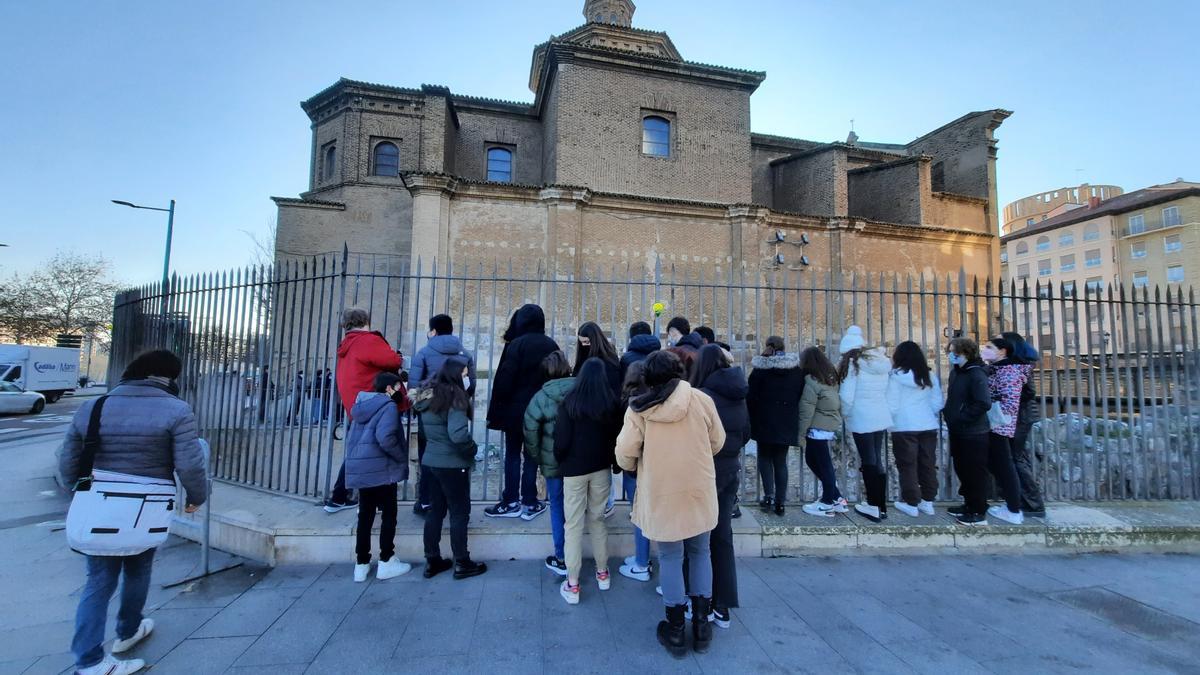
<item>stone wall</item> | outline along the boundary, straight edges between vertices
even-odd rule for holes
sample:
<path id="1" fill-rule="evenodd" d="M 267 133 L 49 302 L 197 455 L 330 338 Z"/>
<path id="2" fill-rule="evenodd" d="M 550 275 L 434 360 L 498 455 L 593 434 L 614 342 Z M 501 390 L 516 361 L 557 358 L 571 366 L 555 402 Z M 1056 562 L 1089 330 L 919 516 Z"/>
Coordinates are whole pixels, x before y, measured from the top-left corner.
<path id="1" fill-rule="evenodd" d="M 491 146 L 503 146 L 513 151 L 513 183 L 525 185 L 539 185 L 543 183 L 542 165 L 543 159 L 543 127 L 538 119 L 528 116 L 501 113 L 478 109 L 466 109 L 460 106 L 458 110 L 459 127 L 456 136 L 455 174 L 465 178 L 480 181 L 487 180 L 486 150 Z"/>
<path id="2" fill-rule="evenodd" d="M 848 174 L 848 208 L 850 216 L 901 224 L 918 224 L 931 222 L 923 210 L 930 193 L 928 158 L 914 157 L 852 170 Z"/>
<path id="3" fill-rule="evenodd" d="M 408 256 L 411 247 L 412 199 L 402 185 L 384 186 L 350 185 L 319 192 L 312 198 L 330 202 L 335 205 L 320 203 L 304 203 L 299 200 L 277 200 L 278 208 L 276 251 L 278 257 L 307 256 L 328 253 L 341 253 L 344 244 L 352 251 L 395 256 Z"/>
<path id="4" fill-rule="evenodd" d="M 780 210 L 809 215 L 825 216 L 846 215 L 848 208 L 846 179 L 845 154 L 831 148 L 805 154 L 799 157 L 773 164 L 773 207 Z"/>

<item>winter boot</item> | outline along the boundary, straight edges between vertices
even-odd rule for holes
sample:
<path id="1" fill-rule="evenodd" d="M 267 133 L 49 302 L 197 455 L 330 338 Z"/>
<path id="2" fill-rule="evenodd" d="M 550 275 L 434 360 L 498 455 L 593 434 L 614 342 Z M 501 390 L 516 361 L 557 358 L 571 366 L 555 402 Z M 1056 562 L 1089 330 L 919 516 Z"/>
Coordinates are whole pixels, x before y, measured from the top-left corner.
<path id="1" fill-rule="evenodd" d="M 657 634 L 659 642 L 676 658 L 682 658 L 686 656 L 687 652 L 685 636 L 685 620 L 684 616 L 686 605 L 665 607 L 666 620 L 660 621 L 657 627 Z"/>
<path id="2" fill-rule="evenodd" d="M 692 623 L 693 645 L 696 652 L 703 653 L 708 651 L 712 637 L 712 626 L 709 620 L 711 609 L 711 599 L 698 596 L 692 596 Z"/>

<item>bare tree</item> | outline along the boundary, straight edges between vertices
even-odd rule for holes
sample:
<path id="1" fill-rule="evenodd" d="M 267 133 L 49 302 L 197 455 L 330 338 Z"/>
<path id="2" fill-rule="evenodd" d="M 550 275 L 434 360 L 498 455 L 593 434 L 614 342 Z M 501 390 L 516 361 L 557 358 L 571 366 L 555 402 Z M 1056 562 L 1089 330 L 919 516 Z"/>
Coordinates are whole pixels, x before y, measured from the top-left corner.
<path id="1" fill-rule="evenodd" d="M 43 340 L 51 333 L 50 322 L 45 306 L 39 300 L 38 296 L 29 279 L 14 275 L 0 284 L 0 336 L 19 344 Z"/>
<path id="2" fill-rule="evenodd" d="M 110 278 L 110 262 L 101 257 L 86 257 L 80 254 L 59 252 L 38 271 L 31 276 L 29 280 L 46 312 L 50 330 L 57 333 L 86 333 L 107 327 L 111 322 L 114 296 L 121 287 Z"/>

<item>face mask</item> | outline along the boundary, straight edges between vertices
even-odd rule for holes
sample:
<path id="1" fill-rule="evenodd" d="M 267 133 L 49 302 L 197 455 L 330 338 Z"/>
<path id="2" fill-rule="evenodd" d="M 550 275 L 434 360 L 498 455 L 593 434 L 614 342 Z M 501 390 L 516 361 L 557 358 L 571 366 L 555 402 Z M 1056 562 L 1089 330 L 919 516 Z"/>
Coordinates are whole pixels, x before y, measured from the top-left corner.
<path id="1" fill-rule="evenodd" d="M 470 379 L 468 375 L 464 373 L 462 377 L 462 385 L 465 390 L 469 390 L 471 384 Z"/>
<path id="2" fill-rule="evenodd" d="M 988 345 L 981 350 L 981 355 L 984 360 L 990 363 L 999 360 L 1000 356 L 999 351 L 993 346 Z"/>
<path id="3" fill-rule="evenodd" d="M 399 403 L 403 402 L 403 392 L 399 391 L 396 391 L 391 394 L 391 398 L 394 402 Z"/>
<path id="4" fill-rule="evenodd" d="M 964 356 L 954 353 L 953 353 L 948 356 L 948 360 L 951 365 L 957 366 L 961 366 L 966 364 L 967 360 Z"/>

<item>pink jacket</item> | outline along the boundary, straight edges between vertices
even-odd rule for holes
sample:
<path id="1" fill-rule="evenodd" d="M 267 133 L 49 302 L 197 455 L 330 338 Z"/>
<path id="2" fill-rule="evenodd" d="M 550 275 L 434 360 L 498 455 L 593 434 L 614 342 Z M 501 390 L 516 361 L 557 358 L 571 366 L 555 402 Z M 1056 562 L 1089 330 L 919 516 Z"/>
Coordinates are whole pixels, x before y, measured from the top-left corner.
<path id="1" fill-rule="evenodd" d="M 1020 394 L 1033 369 L 1033 365 L 1015 363 L 1006 359 L 998 362 L 990 367 L 989 387 L 993 401 L 998 401 L 1002 409 L 1010 419 L 1010 424 L 991 429 L 992 433 L 1011 438 L 1015 436 L 1016 425 L 1020 408 Z"/>

